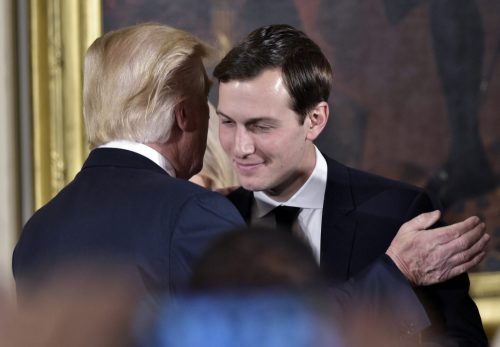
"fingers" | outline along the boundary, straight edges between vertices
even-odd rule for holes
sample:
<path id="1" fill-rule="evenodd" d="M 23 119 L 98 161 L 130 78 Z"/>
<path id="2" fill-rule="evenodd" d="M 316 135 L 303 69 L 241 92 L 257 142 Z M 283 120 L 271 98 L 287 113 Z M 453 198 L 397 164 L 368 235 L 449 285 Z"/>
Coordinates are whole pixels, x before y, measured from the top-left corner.
<path id="1" fill-rule="evenodd" d="M 435 283 L 444 281 L 457 276 L 464 273 L 468 271 L 480 263 L 484 258 L 486 254 L 486 252 L 482 251 L 475 255 L 473 258 L 466 262 L 456 266 L 449 271 L 449 272 L 442 276 L 441 277 L 439 281 L 433 282 Z M 431 284 L 433 283 L 428 283 Z"/>
<path id="2" fill-rule="evenodd" d="M 435 269 L 427 278 L 419 280 L 428 284 L 432 284 L 442 282 L 466 272 L 481 262 L 484 258 L 486 254 L 486 249 L 491 237 L 489 234 L 483 234 L 477 241 L 470 245 L 460 247 L 465 247 L 463 251 L 458 251 L 456 247 L 452 253 L 447 252 L 442 248 L 443 254 L 448 254 L 449 256 L 438 269 Z M 475 230 L 484 229 L 484 223 L 481 223 L 481 225 L 477 226 Z"/>
<path id="3" fill-rule="evenodd" d="M 411 283 L 419 285 L 427 285 L 441 282 L 456 276 L 468 270 L 479 263 L 484 258 L 486 247 L 489 242 L 490 236 L 485 233 L 485 224 L 477 217 L 471 217 L 461 222 L 447 226 L 433 229 L 427 229 L 439 220 L 441 214 L 439 210 L 419 215 L 403 225 L 391 244 L 386 253 L 394 262 L 399 269 Z"/>
<path id="4" fill-rule="evenodd" d="M 420 273 L 414 280 L 417 285 L 431 285 L 443 282 L 462 274 L 468 271 L 478 264 L 484 259 L 486 253 L 485 251 L 481 251 L 466 261 L 460 261 L 457 265 L 453 266 L 449 266 L 449 263 L 447 262 L 446 266 L 442 266 L 439 270 L 436 270 L 425 273 Z"/>
<path id="5" fill-rule="evenodd" d="M 472 216 L 461 222 L 449 225 L 442 228 L 449 230 L 450 235 L 456 238 L 460 237 L 463 234 L 474 228 L 479 224 L 481 223 L 480 219 L 476 216 Z"/>
<path id="6" fill-rule="evenodd" d="M 433 231 L 432 235 L 426 235 L 432 239 L 428 240 L 440 245 L 445 244 L 451 242 L 456 242 L 451 249 L 453 250 L 457 243 L 459 244 L 464 241 L 469 241 L 468 246 L 473 243 L 479 239 L 484 233 L 485 228 L 483 222 L 482 224 L 478 217 L 474 216 L 468 218 L 464 221 L 453 224 L 446 226 L 434 229 L 429 229 Z M 477 233 L 480 229 L 476 229 L 481 223 L 482 225 L 483 223 L 482 231 L 483 232 Z M 464 238 L 462 236 L 472 232 L 472 234 Z M 465 248 L 467 245 L 464 245 Z"/>
<path id="7" fill-rule="evenodd" d="M 409 229 L 412 230 L 423 230 L 428 228 L 438 221 L 441 215 L 441 213 L 438 209 L 434 211 L 426 213 L 423 213 L 415 217 L 404 224 L 404 227 Z"/>
<path id="8" fill-rule="evenodd" d="M 444 254 L 456 254 L 469 248 L 480 240 L 485 235 L 486 227 L 484 223 L 479 222 L 479 219 L 469 221 L 472 217 L 463 222 L 452 225 L 448 227 L 443 227 L 444 231 L 442 241 L 444 241 L 443 246 L 443 252 L 447 252 Z M 459 226 L 458 224 L 463 224 Z"/>
<path id="9" fill-rule="evenodd" d="M 472 244 L 468 246 L 462 251 L 455 254 L 450 257 L 447 262 L 451 267 L 456 267 L 461 265 L 475 258 L 478 254 L 482 253 L 486 253 L 487 246 L 491 238 L 489 234 L 483 234 L 477 241 Z"/>

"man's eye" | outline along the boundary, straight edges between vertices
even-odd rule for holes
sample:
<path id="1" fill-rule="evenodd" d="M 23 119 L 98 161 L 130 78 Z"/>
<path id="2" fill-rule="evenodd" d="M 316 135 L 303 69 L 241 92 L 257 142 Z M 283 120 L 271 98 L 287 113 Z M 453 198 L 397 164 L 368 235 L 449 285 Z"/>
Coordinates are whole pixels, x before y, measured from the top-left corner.
<path id="1" fill-rule="evenodd" d="M 260 124 L 255 124 L 251 126 L 251 129 L 256 132 L 267 132 L 271 130 L 272 130 L 272 126 Z"/>

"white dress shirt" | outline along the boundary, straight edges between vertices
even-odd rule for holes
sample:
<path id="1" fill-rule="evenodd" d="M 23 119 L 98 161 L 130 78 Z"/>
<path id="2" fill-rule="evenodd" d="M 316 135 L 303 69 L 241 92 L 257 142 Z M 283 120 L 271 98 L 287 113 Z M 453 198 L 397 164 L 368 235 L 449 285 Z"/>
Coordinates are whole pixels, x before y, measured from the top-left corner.
<path id="1" fill-rule="evenodd" d="M 111 148 L 122 149 L 134 152 L 145 157 L 149 159 L 158 165 L 172 177 L 176 177 L 174 169 L 168 160 L 162 155 L 154 149 L 144 144 L 126 140 L 114 140 L 97 147 L 100 148 Z"/>
<path id="2" fill-rule="evenodd" d="M 290 199 L 284 202 L 277 202 L 261 191 L 254 193 L 255 201 L 252 209 L 251 224 L 262 225 L 272 227 L 276 226 L 274 215 L 270 212 L 276 207 L 282 205 L 302 208 L 297 219 L 292 228 L 293 233 L 305 239 L 311 246 L 318 264 L 320 259 L 321 236 L 322 214 L 327 178 L 327 164 L 325 158 L 315 146 L 316 163 L 312 173 L 305 183 Z"/>

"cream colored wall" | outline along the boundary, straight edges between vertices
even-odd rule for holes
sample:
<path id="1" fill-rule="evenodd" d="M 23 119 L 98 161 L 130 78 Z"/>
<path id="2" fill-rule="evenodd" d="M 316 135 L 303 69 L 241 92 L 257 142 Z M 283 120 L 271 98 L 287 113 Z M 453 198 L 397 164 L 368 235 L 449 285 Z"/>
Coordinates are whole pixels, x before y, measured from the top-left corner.
<path id="1" fill-rule="evenodd" d="M 0 286 L 4 288 L 12 286 L 11 265 L 11 255 L 18 227 L 18 210 L 16 160 L 16 130 L 15 121 L 17 117 L 15 103 L 16 98 L 14 58 L 15 54 L 13 37 L 14 33 L 14 1 L 8 0 L 0 0 L 0 63 L 0 108 Z"/>

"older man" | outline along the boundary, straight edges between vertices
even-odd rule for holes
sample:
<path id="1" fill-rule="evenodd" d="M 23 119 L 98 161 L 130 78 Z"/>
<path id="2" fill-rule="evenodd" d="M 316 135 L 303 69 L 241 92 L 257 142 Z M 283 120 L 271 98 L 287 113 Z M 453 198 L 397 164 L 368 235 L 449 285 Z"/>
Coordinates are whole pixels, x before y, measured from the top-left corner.
<path id="1" fill-rule="evenodd" d="M 103 264 L 128 264 L 150 292 L 177 293 L 191 275 L 191 264 L 212 240 L 230 228 L 244 223 L 236 209 L 220 194 L 212 193 L 186 180 L 201 169 L 205 149 L 209 115 L 207 97 L 210 85 L 202 61 L 208 51 L 202 42 L 186 32 L 162 25 L 139 25 L 107 33 L 93 43 L 85 56 L 84 83 L 84 118 L 89 142 L 92 149 L 80 172 L 57 196 L 35 213 L 25 226 L 13 257 L 13 269 L 19 291 L 30 286 L 30 281 L 39 281 L 64 264 L 82 261 Z"/>

